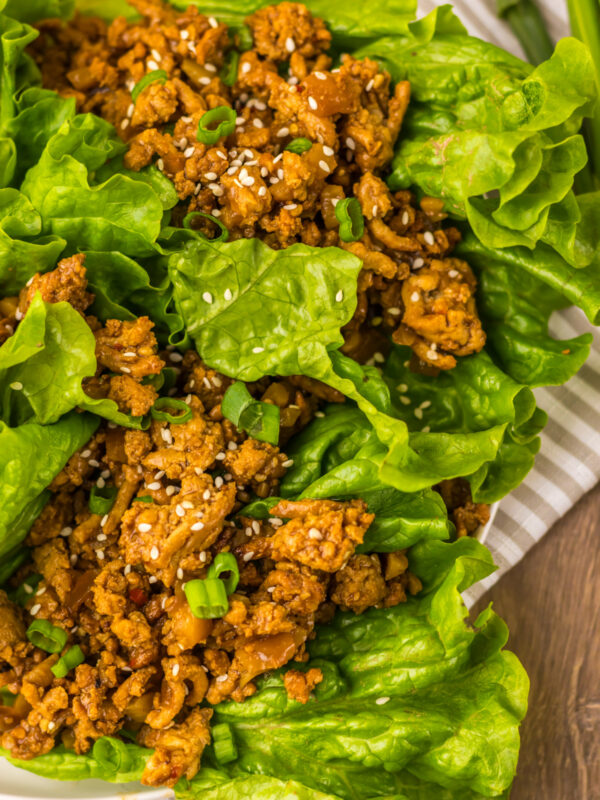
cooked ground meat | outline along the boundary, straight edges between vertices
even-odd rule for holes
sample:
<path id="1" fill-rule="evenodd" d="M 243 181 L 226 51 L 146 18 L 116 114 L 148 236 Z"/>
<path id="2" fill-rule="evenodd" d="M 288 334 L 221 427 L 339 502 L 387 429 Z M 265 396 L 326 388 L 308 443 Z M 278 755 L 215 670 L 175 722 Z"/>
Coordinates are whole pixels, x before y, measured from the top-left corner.
<path id="1" fill-rule="evenodd" d="M 440 493 L 448 510 L 450 518 L 455 524 L 457 538 L 475 534 L 481 526 L 485 525 L 490 520 L 490 508 L 488 504 L 473 502 L 469 482 L 462 478 L 458 478 L 451 480 L 445 480 L 436 487 Z"/>
<path id="2" fill-rule="evenodd" d="M 13 707 L 0 706 L 0 743 L 17 758 L 28 759 L 51 750 L 58 742 L 80 754 L 88 751 L 99 738 L 128 730 L 139 743 L 155 749 L 141 779 L 147 785 L 174 785 L 181 776 L 191 778 L 199 769 L 202 753 L 210 739 L 210 706 L 230 698 L 241 702 L 256 691 L 255 679 L 265 672 L 308 659 L 306 644 L 318 621 L 330 617 L 336 605 L 360 613 L 370 606 L 398 604 L 421 588 L 402 553 L 379 556 L 354 555 L 373 519 L 363 501 L 278 501 L 265 521 L 238 516 L 251 496 L 273 496 L 292 461 L 276 446 L 250 438 L 221 415 L 221 400 L 231 380 L 206 367 L 196 354 L 160 353 L 148 317 L 129 322 L 109 320 L 103 325 L 85 314 L 90 303 L 83 256 L 73 256 L 45 275 L 35 277 L 20 295 L 23 303 L 31 302 L 33 285 L 47 302 L 72 301 L 95 333 L 98 371 L 85 385 L 87 392 L 116 399 L 120 408 L 144 416 L 158 395 L 145 379 L 160 372 L 168 359 L 178 376 L 170 395 L 186 405 L 190 413 L 183 423 L 153 418 L 147 430 L 128 429 L 106 422 L 70 460 L 51 485 L 52 497 L 30 530 L 31 561 L 12 578 L 13 587 L 25 585 L 23 608 L 0 591 L 0 684 L 17 696 Z M 247 384 L 252 395 L 280 406 L 282 434 L 287 437 L 310 422 L 320 403 L 344 400 L 319 383 L 293 377 Z M 217 555 L 233 553 L 241 578 L 221 619 L 200 619 L 193 614 L 184 590 L 187 581 L 204 578 Z M 46 620 L 67 633 L 65 649 L 78 644 L 86 659 L 60 679 L 51 672 L 60 654 L 49 655 L 31 643 L 25 634 L 32 620 Z M 290 697 L 304 703 L 323 676 L 319 669 L 287 670 L 283 683 Z M 112 507 L 101 514 L 89 507 L 91 491 L 98 489 L 113 491 Z"/>
<path id="3" fill-rule="evenodd" d="M 386 348 L 379 330 L 413 349 L 420 363 L 436 369 L 451 369 L 459 357 L 481 350 L 485 342 L 474 299 L 476 281 L 467 263 L 449 256 L 460 235 L 455 227 L 441 228 L 443 202 L 426 196 L 417 204 L 409 191 L 391 193 L 382 179 L 388 171 L 410 97 L 410 84 L 404 80 L 392 86 L 390 75 L 374 61 L 344 55 L 336 67 L 327 53 L 332 38 L 323 21 L 316 18 L 301 4 L 287 2 L 260 9 L 247 19 L 254 46 L 238 54 L 225 25 L 203 15 L 194 5 L 181 12 L 158 0 L 129 0 L 142 19 L 132 23 L 119 16 L 108 26 L 99 19 L 79 16 L 67 24 L 51 19 L 39 23 L 40 37 L 29 47 L 41 70 L 44 85 L 76 100 L 79 111 L 97 113 L 112 123 L 128 145 L 124 165 L 136 171 L 152 163 L 172 180 L 181 202 L 173 220 L 195 210 L 214 215 L 229 229 L 230 238 L 259 237 L 276 249 L 300 242 L 316 246 L 342 245 L 364 262 L 357 312 L 345 331 L 345 353 L 368 364 Z M 198 122 L 208 110 L 223 106 L 236 111 L 235 131 L 210 145 L 197 139 Z M 360 241 L 341 241 L 335 205 L 349 196 L 358 199 L 366 224 Z M 151 83 L 132 101 L 131 90 L 147 73 L 161 69 L 168 79 Z M 296 138 L 310 139 L 310 148 L 299 154 L 286 148 Z M 215 228 L 212 222 L 200 218 L 199 227 L 208 235 Z M 10 317 L 0 323 L 0 333 L 13 325 Z M 232 63 L 232 81 L 225 75 Z"/>

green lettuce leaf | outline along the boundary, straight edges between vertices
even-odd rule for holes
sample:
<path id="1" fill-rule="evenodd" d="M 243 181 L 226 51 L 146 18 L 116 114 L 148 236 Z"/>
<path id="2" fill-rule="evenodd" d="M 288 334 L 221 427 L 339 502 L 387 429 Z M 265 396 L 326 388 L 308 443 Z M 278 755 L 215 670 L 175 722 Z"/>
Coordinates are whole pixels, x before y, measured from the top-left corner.
<path id="1" fill-rule="evenodd" d="M 410 79 L 413 99 L 406 118 L 389 182 L 393 189 L 406 188 L 415 184 L 427 194 L 444 198 L 448 210 L 467 219 L 482 242 L 491 247 L 523 246 L 534 247 L 539 240 L 547 242 L 572 264 L 583 266 L 582 253 L 575 250 L 574 243 L 579 214 L 571 191 L 574 176 L 587 163 L 583 140 L 577 133 L 583 117 L 590 114 L 596 95 L 591 58 L 587 49 L 575 39 L 561 39 L 552 57 L 535 69 L 493 45 L 471 37 L 430 29 L 430 35 L 419 40 L 414 35 L 387 37 L 357 50 L 355 56 L 371 56 L 383 62 L 396 80 Z"/>
<path id="2" fill-rule="evenodd" d="M 493 250 L 482 245 L 472 233 L 466 233 L 457 250 L 475 269 L 479 281 L 478 308 L 487 336 L 487 347 L 505 372 L 521 384 L 532 386 L 556 385 L 564 383 L 576 373 L 588 357 L 592 339 L 592 334 L 584 334 L 569 340 L 556 340 L 548 334 L 548 325 L 551 313 L 569 305 L 569 299 L 555 287 L 559 286 L 558 275 L 553 271 L 554 280 L 550 283 L 545 280 L 547 274 L 558 261 L 564 273 L 571 273 L 574 284 L 578 285 L 592 318 L 600 317 L 600 274 L 596 262 L 578 271 L 570 266 L 546 246 L 540 245 L 532 252 L 524 248 L 512 248 Z M 586 292 L 590 288 L 588 275 L 596 288 Z M 525 262 L 531 268 L 526 272 L 522 267 Z"/>
<path id="3" fill-rule="evenodd" d="M 127 255 L 151 255 L 157 250 L 156 241 L 160 231 L 163 214 L 164 194 L 157 194 L 147 176 L 139 178 L 117 173 L 97 185 L 92 179 L 93 173 L 111 159 L 123 152 L 125 145 L 116 136 L 113 126 L 90 113 L 65 121 L 48 142 L 37 164 L 28 171 L 21 189 L 41 215 L 43 223 L 43 232 L 60 236 L 67 240 L 73 249 L 119 251 Z"/>
<path id="4" fill-rule="evenodd" d="M 65 465 L 71 455 L 88 441 L 98 425 L 98 417 L 72 412 L 54 424 L 43 426 L 32 422 L 13 428 L 8 427 L 4 422 L 0 422 L 0 491 L 2 498 L 0 509 L 0 557 L 6 556 L 23 540 L 31 524 L 47 500 L 46 488 Z"/>
<path id="5" fill-rule="evenodd" d="M 82 389 L 82 379 L 96 374 L 95 340 L 91 330 L 83 318 L 69 303 L 63 302 L 51 304 L 45 303 L 38 292 L 15 333 L 0 348 L 0 419 L 14 426 L 31 420 L 44 424 L 54 423 L 77 406 L 124 426 L 140 428 L 147 424 L 143 419 L 122 413 L 113 400 L 89 398 Z"/>
<path id="6" fill-rule="evenodd" d="M 488 608 L 471 628 L 465 623 L 466 611 L 459 592 L 494 569 L 488 551 L 472 539 L 449 544 L 429 541 L 410 549 L 410 568 L 423 579 L 424 592 L 393 609 L 371 610 L 362 615 L 338 614 L 330 625 L 320 627 L 316 638 L 310 645 L 311 662 L 295 667 L 320 666 L 325 680 L 315 688 L 315 698 L 304 706 L 286 697 L 280 671 L 260 680 L 258 692 L 243 703 L 223 703 L 215 708 L 214 723 L 228 722 L 239 750 L 237 761 L 218 767 L 211 746 L 205 751 L 202 770 L 189 784 L 182 780 L 175 789 L 178 798 L 213 797 L 279 797 L 319 800 L 380 798 L 414 800 L 476 800 L 506 796 L 516 765 L 518 750 L 518 725 L 526 710 L 528 680 L 517 658 L 503 650 L 507 637 L 506 625 Z M 78 755 L 59 749 L 29 761 L 10 761 L 37 774 L 64 780 L 100 776 L 92 754 Z M 130 780 L 141 772 L 145 755 L 136 748 L 134 769 L 120 780 Z"/>

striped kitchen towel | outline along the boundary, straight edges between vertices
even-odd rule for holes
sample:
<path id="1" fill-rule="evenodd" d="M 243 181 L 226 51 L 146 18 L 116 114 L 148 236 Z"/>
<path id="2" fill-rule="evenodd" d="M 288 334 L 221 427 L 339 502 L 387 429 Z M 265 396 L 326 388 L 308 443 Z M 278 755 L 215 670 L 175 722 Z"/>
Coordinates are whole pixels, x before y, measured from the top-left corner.
<path id="1" fill-rule="evenodd" d="M 549 423 L 542 433 L 542 445 L 534 467 L 522 485 L 501 501 L 485 541 L 499 569 L 466 593 L 466 602 L 470 606 L 526 553 L 577 500 L 600 480 L 600 338 L 596 329 L 589 324 L 580 310 L 573 308 L 553 315 L 549 331 L 557 338 L 569 338 L 590 330 L 595 335 L 590 358 L 579 373 L 564 386 L 535 390 L 538 403 L 549 415 Z M 455 10 L 471 34 L 492 42 L 525 59 L 522 49 L 507 25 L 500 21 L 495 14 L 496 0 L 454 0 Z M 565 0 L 537 0 L 554 40 L 570 33 Z M 426 13 L 442 3 L 434 0 L 420 0 L 420 13 Z"/>

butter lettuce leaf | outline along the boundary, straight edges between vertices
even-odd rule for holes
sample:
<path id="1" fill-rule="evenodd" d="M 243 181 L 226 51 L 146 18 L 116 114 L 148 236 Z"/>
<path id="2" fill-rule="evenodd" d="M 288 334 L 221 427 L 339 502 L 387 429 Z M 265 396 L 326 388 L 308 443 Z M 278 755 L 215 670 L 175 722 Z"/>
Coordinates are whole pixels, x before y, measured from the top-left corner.
<path id="1" fill-rule="evenodd" d="M 0 348 L 0 419 L 11 425 L 18 425 L 30 421 L 51 424 L 76 407 L 90 411 L 109 420 L 125 426 L 138 428 L 148 425 L 143 419 L 120 412 L 116 403 L 109 399 L 94 399 L 85 394 L 82 387 L 82 380 L 95 374 L 96 364 L 94 335 L 82 316 L 67 302 L 49 304 L 44 302 L 38 292 L 15 333 Z"/>
<path id="2" fill-rule="evenodd" d="M 29 527 L 43 506 L 46 499 L 45 490 L 76 450 L 83 446 L 98 426 L 98 418 L 90 415 L 73 412 L 51 425 L 41 425 L 31 422 L 12 428 L 0 421 L 0 491 L 2 498 L 0 509 L 0 559 L 13 550 L 25 536 Z"/>

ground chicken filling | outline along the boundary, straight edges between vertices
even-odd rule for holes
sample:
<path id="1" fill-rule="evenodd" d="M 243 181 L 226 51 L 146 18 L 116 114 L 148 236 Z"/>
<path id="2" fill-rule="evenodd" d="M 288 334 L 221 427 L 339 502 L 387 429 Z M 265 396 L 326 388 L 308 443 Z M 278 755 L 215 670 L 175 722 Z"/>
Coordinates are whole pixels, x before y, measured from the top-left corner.
<path id="1" fill-rule="evenodd" d="M 248 437 L 222 416 L 220 403 L 231 380 L 206 367 L 194 352 L 159 351 L 149 318 L 130 321 L 109 320 L 104 324 L 85 314 L 94 297 L 88 292 L 83 256 L 75 254 L 49 273 L 34 276 L 18 297 L 4 299 L 16 329 L 37 293 L 48 303 L 67 301 L 84 316 L 95 335 L 98 370 L 84 385 L 93 396 L 112 398 L 123 412 L 146 415 L 159 397 L 149 380 L 169 364 L 178 377 L 169 394 L 189 407 L 192 417 L 183 424 L 153 419 L 148 430 L 129 429 L 104 422 L 82 449 L 75 453 L 51 485 L 52 497 L 30 530 L 31 562 L 11 579 L 12 588 L 21 592 L 21 603 L 0 590 L 0 686 L 15 696 L 13 704 L 0 706 L 1 744 L 16 758 L 28 759 L 51 750 L 58 743 L 83 754 L 100 738 L 125 732 L 153 750 L 142 779 L 148 785 L 170 785 L 197 772 L 204 747 L 210 742 L 211 706 L 229 698 L 240 701 L 256 692 L 255 677 L 293 661 L 299 666 L 309 659 L 305 648 L 317 623 L 329 621 L 337 608 L 361 613 L 370 607 L 390 607 L 421 590 L 403 551 L 380 555 L 356 554 L 373 519 L 363 501 L 278 501 L 267 520 L 250 519 L 238 513 L 251 498 L 277 495 L 280 480 L 293 463 L 280 448 Z M 247 384 L 253 396 L 281 406 L 281 444 L 310 421 L 322 402 L 344 399 L 318 382 L 293 377 Z M 187 581 L 204 578 L 218 553 L 233 554 L 241 576 L 222 619 L 199 619 L 193 614 L 183 589 Z M 69 634 L 61 653 L 78 644 L 85 660 L 61 678 L 52 673 L 62 653 L 49 654 L 29 641 L 26 632 L 33 620 L 46 620 Z M 304 703 L 323 676 L 318 668 L 286 670 L 283 683 L 290 697 Z M 90 497 L 95 491 L 114 489 L 114 503 L 105 513 L 93 513 Z"/>
<path id="2" fill-rule="evenodd" d="M 200 211 L 214 216 L 228 229 L 230 239 L 258 237 L 278 249 L 300 241 L 313 246 L 341 245 L 363 261 L 356 314 L 345 330 L 345 352 L 366 364 L 387 351 L 389 340 L 412 347 L 415 363 L 436 370 L 453 368 L 457 357 L 480 351 L 486 342 L 475 304 L 476 279 L 467 263 L 450 255 L 461 234 L 453 227 L 441 228 L 443 202 L 426 196 L 417 204 L 409 191 L 390 192 L 385 182 L 410 96 L 410 84 L 404 80 L 391 87 L 390 75 L 374 61 L 343 55 L 337 67 L 328 53 L 332 39 L 323 21 L 314 17 L 303 5 L 286 2 L 258 10 L 246 20 L 253 44 L 244 46 L 241 36 L 193 6 L 181 12 L 158 0 L 128 0 L 142 18 L 133 24 L 120 17 L 107 26 L 101 19 L 80 17 L 66 25 L 57 19 L 44 22 L 31 50 L 41 69 L 44 85 L 76 100 L 79 111 L 96 113 L 111 122 L 128 145 L 124 165 L 135 171 L 153 163 L 172 180 L 181 201 L 173 217 L 177 224 L 188 211 Z M 356 241 L 342 241 L 336 207 L 340 200 L 357 198 L 364 218 L 364 234 Z M 232 114 L 233 131 L 207 144 L 197 139 L 199 123 L 207 112 L 223 107 Z M 164 78 L 150 83 L 132 98 L 132 92 L 144 77 L 161 69 Z M 308 140 L 308 149 L 299 153 L 286 148 L 296 139 Z M 207 235 L 214 233 L 214 223 L 197 217 L 196 222 Z"/>

